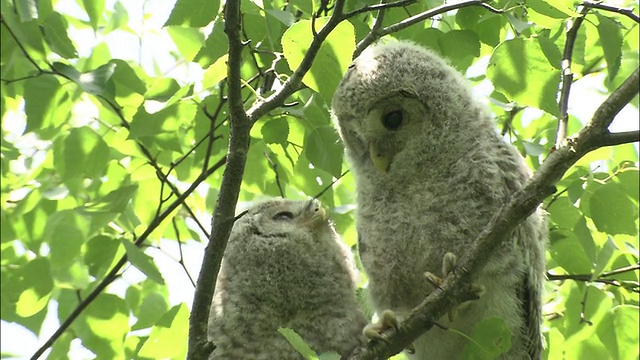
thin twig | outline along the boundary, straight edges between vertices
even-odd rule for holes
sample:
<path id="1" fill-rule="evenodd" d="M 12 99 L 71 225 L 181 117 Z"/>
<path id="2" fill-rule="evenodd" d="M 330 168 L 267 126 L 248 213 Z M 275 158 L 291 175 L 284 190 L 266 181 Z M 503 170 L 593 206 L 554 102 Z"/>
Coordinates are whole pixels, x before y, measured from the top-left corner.
<path id="1" fill-rule="evenodd" d="M 327 191 L 331 188 L 332 188 L 335 183 L 336 183 L 346 175 L 349 171 L 350 170 L 345 170 L 340 176 L 335 179 L 321 191 L 315 196 L 312 198 L 316 199 L 320 198 Z"/>
<path id="2" fill-rule="evenodd" d="M 640 17 L 633 13 L 633 8 L 623 8 L 607 5 L 599 2 L 597 3 L 586 1 L 582 3 L 583 6 L 598 9 L 604 10 L 621 14 L 630 18 L 636 22 L 636 23 L 640 23 Z"/>
<path id="3" fill-rule="evenodd" d="M 105 277 L 96 286 L 83 301 L 76 306 L 66 319 L 38 350 L 32 355 L 31 360 L 36 360 L 66 331 L 87 306 L 93 302 L 114 280 L 118 278 L 120 271 L 128 262 L 128 255 L 123 255 Z M 203 182 L 214 172 L 225 164 L 226 158 L 222 158 L 208 170 L 200 175 L 184 193 L 171 204 L 157 217 L 152 220 L 143 233 L 135 240 L 134 244 L 139 247 L 162 222 L 166 218 Z"/>
<path id="4" fill-rule="evenodd" d="M 191 283 L 194 288 L 195 288 L 195 283 L 188 270 L 185 265 L 183 253 L 182 248 L 182 243 L 175 217 L 173 218 L 172 219 L 172 225 L 178 244 L 179 254 L 179 258 L 178 263 L 180 264 Z"/>
<path id="5" fill-rule="evenodd" d="M 569 28 L 566 34 L 566 38 L 563 56 L 561 63 L 562 69 L 562 84 L 559 101 L 559 108 L 560 116 L 558 120 L 558 125 L 556 135 L 555 147 L 559 148 L 566 139 L 567 133 L 569 116 L 568 113 L 568 106 L 570 90 L 573 83 L 573 74 L 571 69 L 572 59 L 572 53 L 579 29 L 589 9 L 588 7 L 583 7 L 578 17 L 574 20 L 570 20 L 566 23 Z"/>
<path id="6" fill-rule="evenodd" d="M 281 183 L 278 170 L 278 165 L 272 160 L 267 151 L 263 153 L 275 175 L 275 178 L 278 189 L 281 197 L 284 198 L 285 196 Z"/>
<path id="7" fill-rule="evenodd" d="M 363 13 L 375 11 L 379 11 L 392 8 L 408 6 L 417 2 L 417 0 L 401 0 L 393 2 L 387 3 L 382 2 L 378 4 L 374 5 L 366 5 L 358 9 L 345 13 L 344 16 L 347 19 L 352 17 Z"/>
<path id="8" fill-rule="evenodd" d="M 432 9 L 428 10 L 405 19 L 395 24 L 386 27 L 373 34 L 376 36 L 367 37 L 358 43 L 354 57 L 356 57 L 376 40 L 384 36 L 401 30 L 435 16 L 450 11 L 472 6 L 480 6 L 492 12 L 499 14 L 504 12 L 489 5 L 485 1 L 477 0 L 470 0 L 452 4 L 445 4 Z"/>
<path id="9" fill-rule="evenodd" d="M 589 289 L 589 286 L 586 286 L 585 289 L 582 301 L 581 302 L 581 309 L 579 317 L 580 317 L 580 323 L 586 323 L 590 326 L 593 326 L 593 322 L 592 322 L 586 318 L 585 313 L 586 306 L 587 302 L 587 298 Z"/>
<path id="10" fill-rule="evenodd" d="M 41 73 L 45 72 L 44 71 L 29 54 L 17 37 L 13 31 L 4 20 L 4 16 L 0 14 L 0 23 L 2 23 L 5 27 L 20 49 L 21 51 L 32 65 Z M 50 68 L 52 67 L 48 64 Z"/>
<path id="11" fill-rule="evenodd" d="M 361 54 L 364 49 L 371 44 L 380 37 L 379 33 L 380 33 L 383 23 L 386 9 L 382 8 L 378 12 L 371 29 L 367 35 L 358 43 L 354 52 L 352 55 L 352 59 L 354 59 Z"/>

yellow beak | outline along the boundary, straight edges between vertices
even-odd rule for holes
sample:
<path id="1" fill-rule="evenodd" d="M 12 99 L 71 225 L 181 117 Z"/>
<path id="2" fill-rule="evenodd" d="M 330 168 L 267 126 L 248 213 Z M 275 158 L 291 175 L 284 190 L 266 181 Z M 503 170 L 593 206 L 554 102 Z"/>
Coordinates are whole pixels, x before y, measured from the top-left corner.
<path id="1" fill-rule="evenodd" d="M 312 227 L 314 227 L 324 223 L 327 219 L 326 211 L 324 209 L 320 204 L 319 202 L 315 201 L 312 204 L 313 206 L 307 210 L 312 211 L 309 222 Z"/>
<path id="2" fill-rule="evenodd" d="M 381 152 L 373 142 L 369 144 L 369 154 L 372 161 L 374 165 L 379 171 L 383 173 L 387 173 L 392 159 L 391 157 Z"/>

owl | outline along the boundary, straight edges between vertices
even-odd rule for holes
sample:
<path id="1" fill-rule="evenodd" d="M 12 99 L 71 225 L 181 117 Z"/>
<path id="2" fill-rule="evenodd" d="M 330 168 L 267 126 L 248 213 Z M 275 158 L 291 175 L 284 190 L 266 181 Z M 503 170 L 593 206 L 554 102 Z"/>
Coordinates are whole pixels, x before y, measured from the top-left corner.
<path id="1" fill-rule="evenodd" d="M 439 56 L 413 43 L 399 41 L 390 43 L 379 43 L 364 51 L 350 66 L 335 93 L 332 104 L 333 118 L 346 149 L 346 154 L 356 183 L 358 247 L 361 260 L 369 279 L 368 291 L 378 313 L 391 309 L 401 320 L 434 289 L 433 281 L 425 281 L 425 273 L 443 276 L 443 259 L 451 259 L 450 254 L 461 257 L 498 210 L 530 178 L 530 172 L 516 149 L 500 137 L 485 105 L 475 99 L 465 79 Z M 458 307 L 452 320 L 445 316 L 438 323 L 469 335 L 480 320 L 492 317 L 502 317 L 512 334 L 512 346 L 502 359 L 539 359 L 542 349 L 540 330 L 541 314 L 541 293 L 544 281 L 546 225 L 542 212 L 535 212 L 510 235 L 509 240 L 494 253 L 484 268 L 473 274 L 474 285 L 485 290 L 478 300 L 467 302 Z M 453 332 L 434 327 L 414 342 L 416 359 L 458 359 L 468 339 Z"/>
<path id="2" fill-rule="evenodd" d="M 209 338 L 217 346 L 210 359 L 304 359 L 277 330 L 289 327 L 302 337 L 313 350 L 319 353 L 335 351 L 344 358 L 367 341 L 361 333 L 367 321 L 359 306 L 355 291 L 358 272 L 354 265 L 350 249 L 343 244 L 318 201 L 295 201 L 276 199 L 254 206 L 234 224 L 223 259 L 209 318 Z"/>

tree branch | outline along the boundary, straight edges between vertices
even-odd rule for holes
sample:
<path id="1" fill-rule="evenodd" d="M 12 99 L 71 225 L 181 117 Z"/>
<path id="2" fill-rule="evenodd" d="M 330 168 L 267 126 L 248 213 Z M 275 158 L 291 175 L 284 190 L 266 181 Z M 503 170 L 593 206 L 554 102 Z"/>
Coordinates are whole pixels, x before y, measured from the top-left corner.
<path id="1" fill-rule="evenodd" d="M 577 36 L 578 31 L 589 9 L 588 7 L 583 7 L 578 17 L 574 20 L 567 23 L 569 28 L 566 34 L 566 39 L 563 56 L 561 63 L 563 73 L 562 78 L 562 84 L 559 101 L 559 107 L 560 117 L 558 120 L 558 124 L 555 145 L 557 149 L 566 139 L 569 115 L 568 114 L 568 106 L 570 90 L 573 82 L 573 74 L 571 69 L 572 59 L 572 53 Z"/>
<path id="2" fill-rule="evenodd" d="M 368 12 L 385 10 L 386 9 L 397 7 L 402 7 L 407 6 L 413 4 L 417 2 L 417 0 L 402 0 L 388 3 L 381 2 L 380 4 L 372 5 L 367 5 L 355 10 L 348 12 L 343 16 L 347 19 L 360 14 Z"/>
<path id="3" fill-rule="evenodd" d="M 555 191 L 555 185 L 569 168 L 584 155 L 602 146 L 602 138 L 608 134 L 607 129 L 617 113 L 638 94 L 639 74 L 637 70 L 599 106 L 590 122 L 580 131 L 576 137 L 567 141 L 555 151 L 551 153 L 524 187 L 512 195 L 510 199 L 498 212 L 474 241 L 465 255 L 460 259 L 458 268 L 446 276 L 441 286 L 434 291 L 419 305 L 410 314 L 396 331 L 391 331 L 386 337 L 388 342 L 371 342 L 366 349 L 351 359 L 383 359 L 398 353 L 408 346 L 423 333 L 431 328 L 440 317 L 464 300 L 465 292 L 461 290 L 467 288 L 471 282 L 471 275 L 481 269 L 499 246 L 506 241 L 507 237 L 518 225 L 534 212 L 544 199 Z"/>
<path id="4" fill-rule="evenodd" d="M 602 146 L 612 146 L 636 142 L 640 142 L 640 131 L 627 131 L 629 132 L 614 133 L 610 133 L 603 135 L 600 142 Z"/>
<path id="5" fill-rule="evenodd" d="M 333 12 L 330 18 L 320 31 L 315 35 L 301 63 L 291 76 L 282 86 L 281 89 L 265 99 L 258 99 L 247 111 L 247 115 L 251 123 L 255 123 L 262 116 L 284 103 L 286 99 L 300 88 L 304 76 L 309 70 L 322 44 L 330 33 L 332 32 L 339 23 L 346 19 L 343 13 L 344 5 L 346 0 L 336 0 Z"/>
<path id="6" fill-rule="evenodd" d="M 120 259 L 103 279 L 89 294 L 85 299 L 83 299 L 60 326 L 40 348 L 32 355 L 31 360 L 38 359 L 70 326 L 82 312 L 109 285 L 118 277 L 121 269 L 128 261 L 127 255 L 123 255 Z M 214 172 L 225 163 L 225 158 L 223 158 L 206 171 L 199 176 L 186 191 L 166 208 L 163 212 L 153 219 L 144 232 L 135 240 L 134 244 L 139 247 L 162 222 L 166 218 L 180 205 L 184 202 L 187 197 L 204 181 Z"/>
<path id="7" fill-rule="evenodd" d="M 242 64 L 242 53 L 244 46 L 241 37 L 241 17 L 239 0 L 231 0 L 226 3 L 224 12 L 225 22 L 225 32 L 228 38 L 229 49 L 228 53 L 227 74 L 228 100 L 230 116 L 230 132 L 226 166 L 222 178 L 219 194 L 213 214 L 211 236 L 206 249 L 196 286 L 189 324 L 188 359 L 207 359 L 213 349 L 212 345 L 207 339 L 207 328 L 210 308 L 215 288 L 216 279 L 233 224 L 236 206 L 246 163 L 250 140 L 249 134 L 252 123 L 244 109 L 242 94 L 242 81 L 240 69 Z"/>
<path id="8" fill-rule="evenodd" d="M 604 4 L 602 3 L 597 3 L 586 1 L 582 5 L 586 7 L 604 10 L 611 12 L 615 12 L 628 17 L 635 21 L 636 23 L 640 23 L 640 17 L 633 13 L 633 9 L 629 8 L 622 8 Z"/>
<path id="9" fill-rule="evenodd" d="M 453 4 L 445 4 L 410 17 L 403 20 L 395 24 L 386 27 L 372 34 L 372 36 L 368 36 L 358 43 L 356 47 L 356 53 L 354 54 L 354 58 L 356 57 L 365 49 L 378 39 L 384 36 L 401 30 L 435 16 L 446 12 L 463 8 L 470 6 L 480 6 L 492 12 L 500 14 L 504 11 L 492 7 L 482 0 L 469 0 Z"/>

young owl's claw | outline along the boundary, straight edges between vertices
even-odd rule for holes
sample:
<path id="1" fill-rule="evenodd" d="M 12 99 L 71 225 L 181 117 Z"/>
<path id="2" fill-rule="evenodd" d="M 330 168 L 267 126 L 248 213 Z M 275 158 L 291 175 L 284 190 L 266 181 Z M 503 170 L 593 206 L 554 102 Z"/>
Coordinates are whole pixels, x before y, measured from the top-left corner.
<path id="1" fill-rule="evenodd" d="M 378 321 L 375 323 L 367 325 L 364 329 L 363 332 L 366 337 L 373 341 L 381 341 L 386 343 L 390 342 L 385 335 L 388 329 L 393 329 L 398 332 L 399 326 L 399 321 L 393 311 L 389 310 L 384 310 L 381 314 Z M 410 354 L 415 354 L 415 346 L 411 344 L 404 349 Z"/>
<path id="2" fill-rule="evenodd" d="M 364 328 L 363 333 L 368 339 L 379 341 L 388 342 L 387 338 L 383 335 L 386 331 L 392 328 L 397 331 L 399 323 L 393 311 L 389 310 L 386 310 L 381 313 L 379 320 L 375 323 L 369 324 Z"/>

